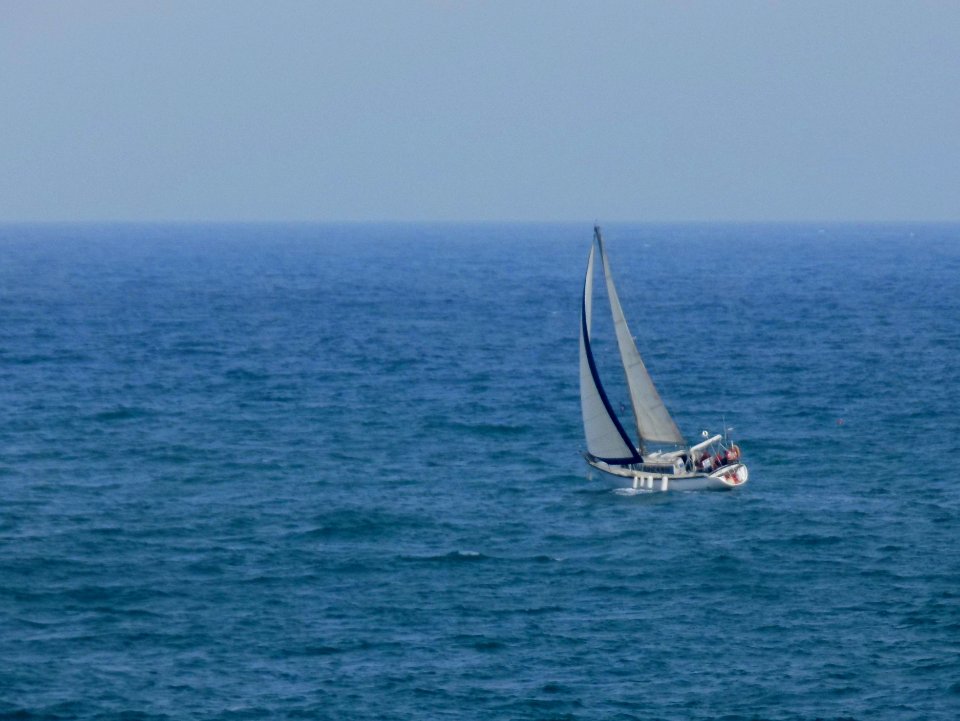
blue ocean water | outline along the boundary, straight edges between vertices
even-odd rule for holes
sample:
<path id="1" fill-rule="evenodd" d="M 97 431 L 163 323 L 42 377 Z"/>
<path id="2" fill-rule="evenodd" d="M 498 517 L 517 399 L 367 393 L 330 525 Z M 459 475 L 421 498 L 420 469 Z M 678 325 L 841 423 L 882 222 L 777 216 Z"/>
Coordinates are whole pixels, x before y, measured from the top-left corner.
<path id="1" fill-rule="evenodd" d="M 589 225 L 7 225 L 0 234 L 0 719 L 952 719 L 960 713 L 960 475 L 955 467 L 960 422 L 960 225 L 609 225 L 605 235 L 631 329 L 664 398 L 688 437 L 732 424 L 751 470 L 749 485 L 729 493 L 632 494 L 590 477 L 582 460 L 577 361 L 579 294 L 592 231 Z"/>

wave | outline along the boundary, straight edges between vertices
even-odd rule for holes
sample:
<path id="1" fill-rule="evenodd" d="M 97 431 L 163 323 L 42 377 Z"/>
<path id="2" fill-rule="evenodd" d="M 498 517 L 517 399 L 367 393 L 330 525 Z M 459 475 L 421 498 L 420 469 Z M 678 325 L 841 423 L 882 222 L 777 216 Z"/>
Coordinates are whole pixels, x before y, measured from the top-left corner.
<path id="1" fill-rule="evenodd" d="M 101 422 L 108 422 L 132 420 L 143 418 L 155 415 L 155 412 L 143 407 L 121 405 L 114 408 L 96 413 L 91 416 L 92 419 Z"/>
<path id="2" fill-rule="evenodd" d="M 469 550 L 458 550 L 443 554 L 422 556 L 414 555 L 401 555 L 400 559 L 406 561 L 412 561 L 432 563 L 470 563 L 489 560 L 493 558 L 477 551 Z"/>

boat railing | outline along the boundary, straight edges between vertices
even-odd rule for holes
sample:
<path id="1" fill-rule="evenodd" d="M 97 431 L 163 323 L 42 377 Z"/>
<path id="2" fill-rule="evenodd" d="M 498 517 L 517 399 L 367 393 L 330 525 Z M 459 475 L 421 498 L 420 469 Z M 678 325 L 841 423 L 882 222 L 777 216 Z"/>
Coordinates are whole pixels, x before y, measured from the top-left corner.
<path id="1" fill-rule="evenodd" d="M 707 472 L 712 472 L 722 468 L 740 463 L 740 449 L 734 442 L 725 443 L 721 436 L 717 435 L 691 448 L 697 469 Z"/>

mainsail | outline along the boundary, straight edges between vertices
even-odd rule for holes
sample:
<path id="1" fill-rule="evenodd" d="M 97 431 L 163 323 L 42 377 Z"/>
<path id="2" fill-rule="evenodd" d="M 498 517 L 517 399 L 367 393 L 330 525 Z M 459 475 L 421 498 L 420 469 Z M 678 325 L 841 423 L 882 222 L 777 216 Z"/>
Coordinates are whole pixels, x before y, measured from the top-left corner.
<path id="1" fill-rule="evenodd" d="M 661 399 L 647 371 L 627 325 L 614 283 L 599 227 L 595 227 L 594 232 L 600 252 L 617 341 L 635 416 L 641 449 L 646 450 L 649 445 L 685 445 L 685 440 Z"/>
<path id="2" fill-rule="evenodd" d="M 584 286 L 580 334 L 580 380 L 582 415 L 588 451 L 593 456 L 608 462 L 625 464 L 642 462 L 640 450 L 646 451 L 651 445 L 687 445 L 659 395 L 647 371 L 628 328 L 614 283 L 599 228 L 595 227 L 595 238 L 599 247 L 618 346 L 635 416 L 640 447 L 633 444 L 612 407 L 601 383 L 592 352 L 590 336 L 595 247 L 591 247 Z"/>
<path id="3" fill-rule="evenodd" d="M 580 393 L 584 429 L 589 453 L 608 462 L 629 463 L 642 461 L 614 412 L 604 391 L 594 362 L 590 341 L 594 260 L 594 248 L 591 247 L 584 286 L 581 317 L 580 340 Z"/>

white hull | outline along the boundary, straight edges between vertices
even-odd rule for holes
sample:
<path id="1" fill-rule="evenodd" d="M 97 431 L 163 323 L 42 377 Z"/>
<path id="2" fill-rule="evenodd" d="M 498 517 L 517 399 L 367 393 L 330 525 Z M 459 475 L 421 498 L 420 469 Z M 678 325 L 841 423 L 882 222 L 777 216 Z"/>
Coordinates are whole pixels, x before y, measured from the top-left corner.
<path id="1" fill-rule="evenodd" d="M 716 491 L 731 490 L 745 484 L 749 477 L 748 468 L 742 463 L 736 463 L 724 466 L 709 474 L 701 473 L 677 475 L 673 474 L 654 474 L 635 471 L 627 468 L 609 465 L 600 461 L 588 461 L 590 466 L 600 471 L 609 479 L 614 479 L 635 489 L 663 492 L 668 491 L 696 491 L 709 490 Z"/>

